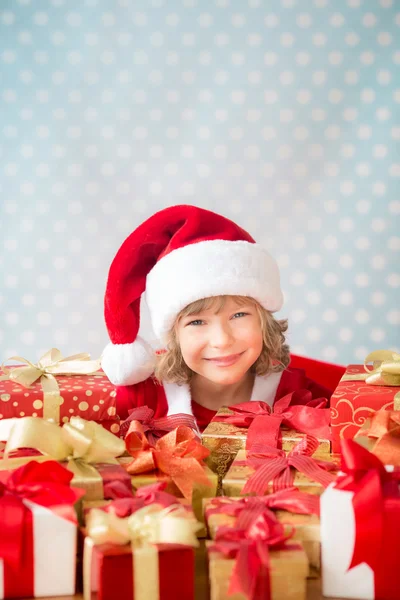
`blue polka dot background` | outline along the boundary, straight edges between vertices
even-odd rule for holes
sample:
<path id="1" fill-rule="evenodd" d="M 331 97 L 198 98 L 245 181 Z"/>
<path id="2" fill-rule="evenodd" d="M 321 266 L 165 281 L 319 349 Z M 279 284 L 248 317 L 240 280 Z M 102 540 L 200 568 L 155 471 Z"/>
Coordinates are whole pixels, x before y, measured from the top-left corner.
<path id="1" fill-rule="evenodd" d="M 0 9 L 0 273 L 0 345 L 2 359 L 15 353 L 34 360 L 54 345 L 67 354 L 84 350 L 98 356 L 108 339 L 103 320 L 103 297 L 109 264 L 123 239 L 151 213 L 175 203 L 191 203 L 219 212 L 241 224 L 279 260 L 286 304 L 278 316 L 289 318 L 292 351 L 338 363 L 360 362 L 369 351 L 378 348 L 399 349 L 400 337 L 400 206 L 399 195 L 400 9 L 395 0 L 209 0 L 3 0 Z M 142 329 L 152 339 L 146 314 Z"/>

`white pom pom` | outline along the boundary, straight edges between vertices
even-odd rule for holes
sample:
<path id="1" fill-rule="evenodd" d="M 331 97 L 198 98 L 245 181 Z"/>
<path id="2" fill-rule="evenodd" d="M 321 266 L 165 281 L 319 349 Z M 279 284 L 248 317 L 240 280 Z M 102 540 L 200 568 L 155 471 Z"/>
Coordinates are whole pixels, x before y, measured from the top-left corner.
<path id="1" fill-rule="evenodd" d="M 148 343 L 138 336 L 134 342 L 130 344 L 108 344 L 104 350 L 101 359 L 102 368 L 109 379 L 113 384 L 118 386 L 127 385 L 133 385 L 146 379 L 154 372 L 155 358 L 155 352 Z"/>

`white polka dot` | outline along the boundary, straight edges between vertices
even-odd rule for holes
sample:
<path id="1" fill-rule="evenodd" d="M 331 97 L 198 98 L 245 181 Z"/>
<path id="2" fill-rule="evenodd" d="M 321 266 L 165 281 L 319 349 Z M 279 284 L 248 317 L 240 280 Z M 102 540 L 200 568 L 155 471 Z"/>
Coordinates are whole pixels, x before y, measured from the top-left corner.
<path id="1" fill-rule="evenodd" d="M 306 314 L 304 310 L 300 309 L 295 309 L 290 312 L 289 319 L 295 323 L 300 323 L 304 321 L 306 317 Z"/>
<path id="2" fill-rule="evenodd" d="M 341 328 L 339 331 L 339 339 L 344 342 L 349 342 L 353 339 L 354 335 L 353 331 L 349 328 Z"/>
<path id="3" fill-rule="evenodd" d="M 366 27 L 370 28 L 375 26 L 377 20 L 376 17 L 373 13 L 367 13 L 363 16 L 362 21 L 363 25 Z"/>
<path id="4" fill-rule="evenodd" d="M 356 46 L 360 41 L 360 37 L 354 32 L 348 32 L 350 33 L 346 34 L 345 39 L 346 44 L 352 47 Z"/>
<path id="5" fill-rule="evenodd" d="M 325 34 L 321 33 L 317 33 L 312 36 L 312 41 L 313 45 L 317 47 L 321 47 L 325 45 L 327 41 L 327 38 Z"/>
<path id="6" fill-rule="evenodd" d="M 19 316 L 18 313 L 14 312 L 6 312 L 5 315 L 4 314 L 6 324 L 13 326 L 14 325 L 18 324 L 19 320 Z"/>
<path id="7" fill-rule="evenodd" d="M 251 46 L 261 46 L 262 42 L 262 36 L 258 34 L 254 33 L 252 33 L 248 35 L 247 39 L 247 43 Z"/>
<path id="8" fill-rule="evenodd" d="M 371 264 L 372 268 L 379 270 L 384 269 L 386 266 L 386 260 L 385 256 L 381 255 L 374 255 L 371 260 Z"/>
<path id="9" fill-rule="evenodd" d="M 370 339 L 374 341 L 375 342 L 381 342 L 385 339 L 386 335 L 385 331 L 381 328 L 373 328 L 370 333 Z"/>
<path id="10" fill-rule="evenodd" d="M 338 282 L 338 278 L 336 274 L 334 273 L 329 272 L 323 275 L 323 282 L 325 286 L 330 287 L 335 286 Z"/>
<path id="11" fill-rule="evenodd" d="M 303 104 L 308 104 L 312 98 L 312 95 L 309 90 L 303 89 L 304 90 L 299 90 L 296 95 L 296 99 L 298 103 Z"/>
<path id="12" fill-rule="evenodd" d="M 338 300 L 341 305 L 346 305 L 344 306 L 351 305 L 353 302 L 353 296 L 352 292 L 348 291 L 344 291 L 340 293 L 338 297 Z"/>
<path id="13" fill-rule="evenodd" d="M 336 51 L 334 52 L 330 52 L 328 56 L 329 63 L 334 66 L 340 66 L 343 61 L 344 57 L 342 53 L 340 52 Z"/>
<path id="14" fill-rule="evenodd" d="M 377 80 L 380 85 L 386 85 L 390 83 L 392 79 L 392 75 L 390 71 L 386 70 L 379 70 L 377 74 Z"/>
<path id="15" fill-rule="evenodd" d="M 64 329 L 56 329 L 53 333 L 54 338 L 54 342 L 58 345 L 62 346 L 66 344 L 68 340 L 68 331 Z"/>
<path id="16" fill-rule="evenodd" d="M 390 273 L 386 279 L 387 282 L 390 287 L 397 288 L 400 286 L 400 274 L 398 273 Z"/>
<path id="17" fill-rule="evenodd" d="M 261 174 L 265 177 L 269 178 L 272 177 L 275 172 L 275 168 L 273 164 L 269 163 L 264 163 L 261 168 Z M 264 205 L 261 205 L 261 209 L 263 206 Z"/>
<path id="18" fill-rule="evenodd" d="M 276 259 L 280 268 L 287 268 L 290 264 L 290 258 L 288 255 L 284 254 L 279 254 Z"/>
<path id="19" fill-rule="evenodd" d="M 361 236 L 355 240 L 355 245 L 357 249 L 362 250 L 367 250 L 370 246 L 371 244 L 369 238 L 365 237 L 366 236 Z"/>
<path id="20" fill-rule="evenodd" d="M 370 285 L 370 279 L 367 273 L 361 273 L 357 274 L 355 278 L 355 282 L 356 286 L 360 288 L 367 287 Z"/>
<path id="21" fill-rule="evenodd" d="M 323 312 L 323 313 L 322 317 L 324 322 L 329 323 L 333 323 L 337 321 L 338 319 L 338 315 L 336 310 L 332 309 L 328 309 Z"/>
<path id="22" fill-rule="evenodd" d="M 386 318 L 389 324 L 390 323 L 392 325 L 400 325 L 400 311 L 398 310 L 392 310 L 390 311 L 389 311 Z"/>
<path id="23" fill-rule="evenodd" d="M 233 14 L 231 18 L 232 25 L 237 28 L 244 26 L 246 22 L 246 18 L 245 15 L 237 13 L 238 14 Z"/>
<path id="24" fill-rule="evenodd" d="M 356 322 L 360 324 L 365 324 L 370 321 L 370 316 L 369 312 L 365 309 L 357 309 L 354 316 Z"/>
<path id="25" fill-rule="evenodd" d="M 306 297 L 307 303 L 313 306 L 320 304 L 321 300 L 321 293 L 315 290 L 311 290 L 313 291 L 309 291 L 306 293 Z"/>
<path id="26" fill-rule="evenodd" d="M 51 324 L 52 322 L 51 314 L 47 312 L 42 311 L 37 314 L 37 321 L 40 326 L 46 326 Z"/>
<path id="27" fill-rule="evenodd" d="M 354 264 L 354 258 L 349 254 L 344 254 L 339 257 L 339 265 L 343 268 L 352 268 Z"/>
<path id="28" fill-rule="evenodd" d="M 34 24 L 41 26 L 46 25 L 48 22 L 49 18 L 46 12 L 38 12 L 33 15 L 33 20 Z"/>
<path id="29" fill-rule="evenodd" d="M 345 196 L 349 196 L 355 193 L 356 187 L 353 181 L 345 181 L 340 184 L 340 189 L 341 193 Z"/>
<path id="30" fill-rule="evenodd" d="M 275 14 L 270 13 L 272 14 L 267 14 L 264 18 L 264 22 L 266 27 L 271 28 L 276 28 L 279 23 L 279 17 Z"/>
<path id="31" fill-rule="evenodd" d="M 33 331 L 29 330 L 25 331 L 22 331 L 20 338 L 21 342 L 28 345 L 33 345 L 33 344 L 35 341 L 35 334 Z"/>
<path id="32" fill-rule="evenodd" d="M 288 33 L 283 33 L 280 38 L 280 44 L 284 47 L 290 47 L 294 44 L 295 40 L 294 36 L 292 34 Z"/>
<path id="33" fill-rule="evenodd" d="M 379 306 L 383 305 L 386 301 L 386 294 L 380 291 L 376 292 L 372 293 L 370 299 L 372 305 L 375 306 Z"/>
<path id="34" fill-rule="evenodd" d="M 182 44 L 185 46 L 191 46 L 195 45 L 196 41 L 196 37 L 194 33 L 185 33 L 182 37 Z"/>
<path id="35" fill-rule="evenodd" d="M 358 138 L 364 140 L 368 139 L 370 138 L 372 134 L 372 130 L 370 126 L 366 125 L 361 125 L 358 129 L 357 134 Z"/>
<path id="36" fill-rule="evenodd" d="M 293 154 L 293 149 L 294 148 L 289 145 L 285 145 L 283 146 L 279 146 L 279 147 L 277 151 L 277 157 L 280 159 L 286 159 L 290 158 Z"/>
<path id="37" fill-rule="evenodd" d="M 387 224 L 384 218 L 374 218 L 371 223 L 371 229 L 376 232 L 380 233 L 383 232 L 386 228 Z"/>
<path id="38" fill-rule="evenodd" d="M 333 346 L 327 346 L 322 349 L 322 356 L 329 361 L 331 361 L 337 358 L 338 352 L 337 348 Z"/>
<path id="39" fill-rule="evenodd" d="M 265 65 L 270 66 L 271 66 L 275 65 L 278 59 L 278 55 L 274 52 L 266 52 L 264 55 L 264 61 Z"/>
<path id="40" fill-rule="evenodd" d="M 391 177 L 400 177 L 400 163 L 398 164 L 392 164 L 389 169 L 389 173 Z"/>
<path id="41" fill-rule="evenodd" d="M 330 18 L 330 24 L 334 27 L 340 27 L 344 25 L 345 21 L 345 20 L 344 16 L 340 13 L 334 13 Z"/>
<path id="42" fill-rule="evenodd" d="M 301 286 L 305 284 L 306 280 L 306 276 L 304 272 L 299 271 L 295 271 L 290 277 L 290 281 L 293 285 L 297 286 Z"/>
<path id="43" fill-rule="evenodd" d="M 346 158 L 350 158 L 354 156 L 355 154 L 355 146 L 350 144 L 345 144 L 341 146 L 341 155 Z"/>
<path id="44" fill-rule="evenodd" d="M 301 28 L 307 28 L 311 26 L 312 22 L 312 18 L 310 14 L 305 13 L 301 13 L 296 16 L 296 21 L 297 25 Z"/>
<path id="45" fill-rule="evenodd" d="M 322 221 L 320 217 L 314 216 L 310 216 L 308 220 L 307 225 L 309 231 L 320 231 L 322 226 Z"/>
<path id="46" fill-rule="evenodd" d="M 376 96 L 376 95 L 375 91 L 369 88 L 367 88 L 362 90 L 360 95 L 362 103 L 371 103 L 375 100 Z"/>
<path id="47" fill-rule="evenodd" d="M 306 338 L 311 341 L 317 341 L 321 339 L 321 332 L 318 327 L 314 326 L 315 327 L 310 327 L 306 329 Z"/>
<path id="48" fill-rule="evenodd" d="M 336 237 L 332 235 L 328 235 L 324 237 L 323 241 L 323 245 L 326 249 L 331 250 L 333 250 L 337 249 L 338 245 L 338 241 Z"/>

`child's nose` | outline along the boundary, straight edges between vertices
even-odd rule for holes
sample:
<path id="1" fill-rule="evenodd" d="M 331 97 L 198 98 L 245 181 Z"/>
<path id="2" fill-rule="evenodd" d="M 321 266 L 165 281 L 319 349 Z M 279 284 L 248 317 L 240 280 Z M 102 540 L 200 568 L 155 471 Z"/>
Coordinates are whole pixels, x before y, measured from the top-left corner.
<path id="1" fill-rule="evenodd" d="M 211 344 L 216 347 L 220 347 L 229 346 L 232 342 L 233 337 L 230 326 L 226 324 L 218 324 L 213 327 L 211 340 Z"/>

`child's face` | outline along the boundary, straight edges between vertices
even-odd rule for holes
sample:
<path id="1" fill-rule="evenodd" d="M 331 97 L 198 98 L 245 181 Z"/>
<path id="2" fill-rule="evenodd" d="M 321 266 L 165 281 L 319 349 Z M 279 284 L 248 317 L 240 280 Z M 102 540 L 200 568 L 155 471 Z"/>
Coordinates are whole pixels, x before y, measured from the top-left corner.
<path id="1" fill-rule="evenodd" d="M 181 318 L 177 324 L 176 333 L 184 361 L 191 370 L 215 383 L 225 385 L 237 383 L 246 375 L 261 353 L 263 345 L 263 340 L 260 319 L 255 305 L 251 302 L 239 306 L 233 297 L 229 297 L 220 311 L 216 315 L 214 306 L 199 313 Z"/>

